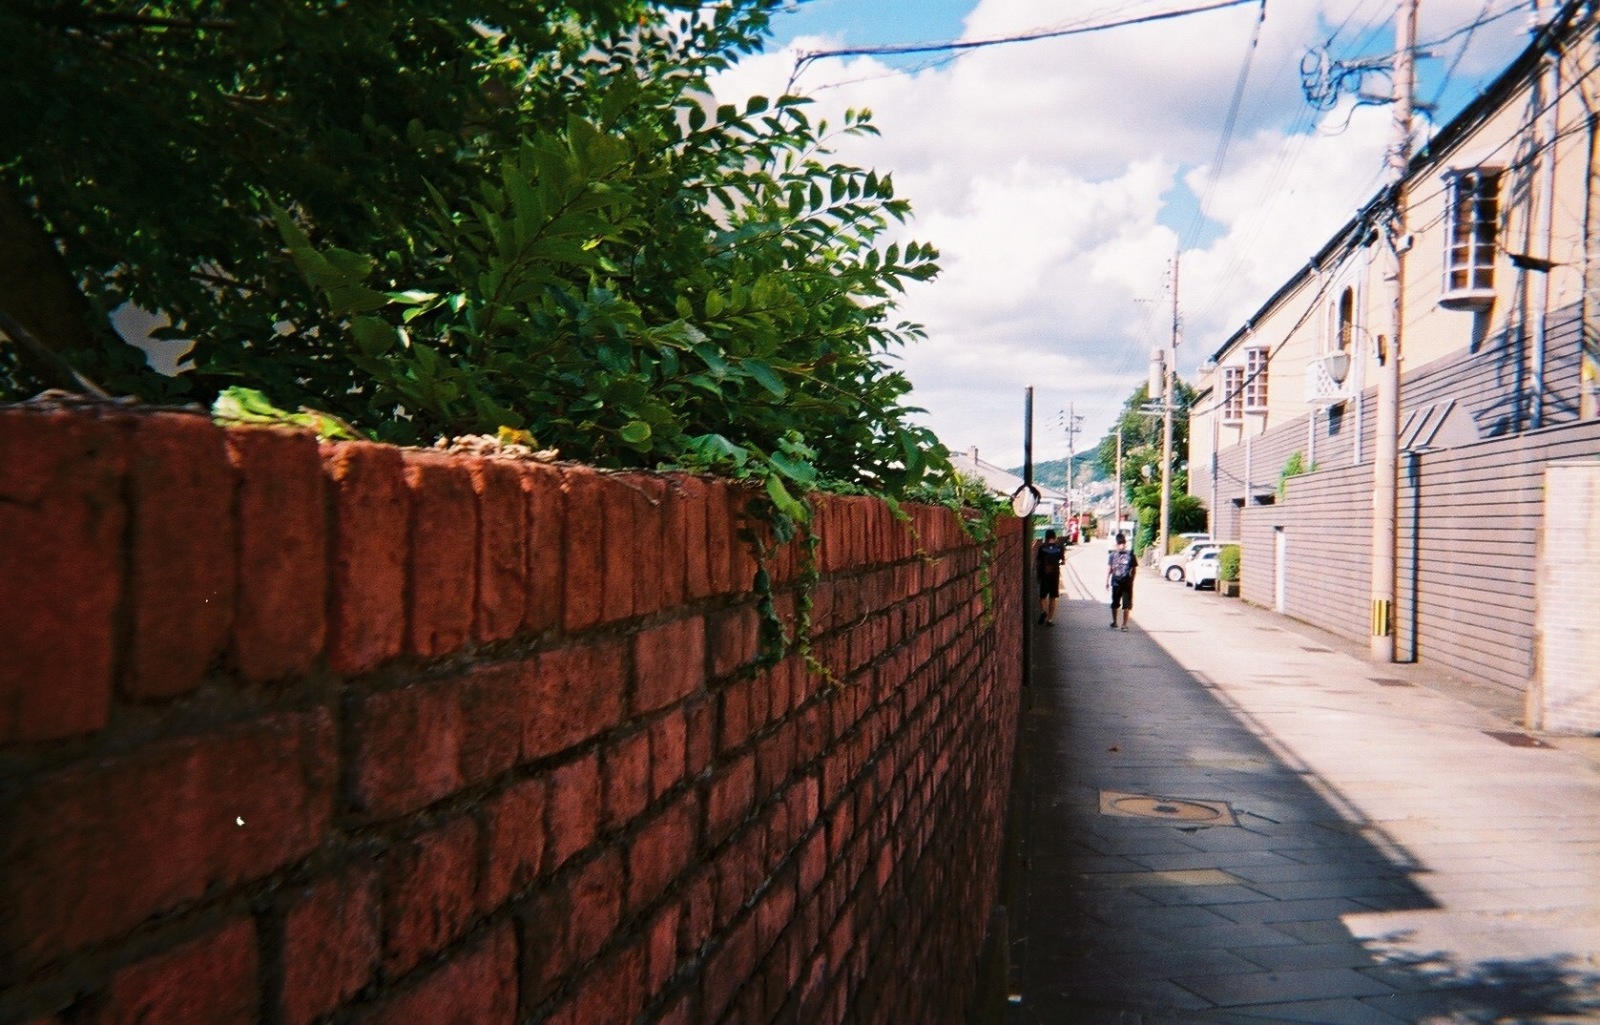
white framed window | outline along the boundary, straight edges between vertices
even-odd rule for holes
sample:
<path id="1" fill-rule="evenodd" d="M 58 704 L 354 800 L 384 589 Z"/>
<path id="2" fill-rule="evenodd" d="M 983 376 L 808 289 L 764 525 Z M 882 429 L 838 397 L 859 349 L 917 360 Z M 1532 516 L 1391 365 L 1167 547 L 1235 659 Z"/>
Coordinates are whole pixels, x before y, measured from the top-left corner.
<path id="1" fill-rule="evenodd" d="M 1494 280 L 1500 214 L 1499 193 L 1502 172 L 1492 167 L 1449 171 L 1445 176 L 1448 193 L 1445 240 L 1444 280 L 1441 304 L 1452 309 L 1488 306 L 1494 300 Z"/>
<path id="2" fill-rule="evenodd" d="M 1352 349 L 1355 330 L 1355 294 L 1353 288 L 1347 287 L 1342 290 L 1338 301 L 1336 330 L 1333 341 L 1332 351 L 1349 353 Z"/>
<path id="3" fill-rule="evenodd" d="M 1244 409 L 1249 412 L 1266 412 L 1268 397 L 1268 360 L 1269 350 L 1264 347 L 1255 347 L 1246 350 L 1246 375 L 1244 385 Z"/>
<path id="4" fill-rule="evenodd" d="M 1222 370 L 1222 419 L 1224 423 L 1235 424 L 1242 422 L 1244 411 L 1244 389 L 1245 369 L 1239 366 L 1224 366 Z"/>

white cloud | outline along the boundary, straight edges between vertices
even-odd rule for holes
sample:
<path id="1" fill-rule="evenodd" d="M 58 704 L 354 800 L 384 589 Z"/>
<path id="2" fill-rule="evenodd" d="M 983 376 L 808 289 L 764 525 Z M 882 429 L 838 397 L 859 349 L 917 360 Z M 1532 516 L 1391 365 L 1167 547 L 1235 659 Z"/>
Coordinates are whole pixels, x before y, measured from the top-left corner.
<path id="1" fill-rule="evenodd" d="M 1183 235 L 1181 369 L 1189 373 L 1370 198 L 1381 178 L 1389 110 L 1344 102 L 1319 119 L 1300 92 L 1301 55 L 1332 37 L 1335 56 L 1347 56 L 1386 13 L 1368 0 L 1271 4 L 1252 62 L 1247 92 L 1221 174 L 1212 165 L 1258 12 L 1255 5 L 1099 33 L 980 50 L 924 70 L 898 71 L 873 58 L 819 59 L 802 71 L 798 86 L 835 125 L 845 108 L 870 108 L 882 136 L 839 140 L 840 159 L 893 174 L 898 194 L 911 199 L 916 216 L 906 235 L 938 245 L 944 273 L 933 283 L 911 287 L 902 314 L 925 325 L 930 337 L 902 355 L 928 422 L 953 449 L 977 445 L 986 457 L 1009 466 L 1021 461 L 1023 388 L 1036 388 L 1036 459 L 1065 456 L 1066 436 L 1052 421 L 1070 403 L 1086 419 L 1076 447 L 1088 449 L 1109 429 L 1122 402 L 1145 377 L 1148 352 L 1170 335 L 1169 263 Z M 1063 15 L 1060 0 L 980 0 L 966 18 L 966 39 L 992 38 L 1106 15 Z M 724 99 L 782 92 L 800 51 L 826 48 L 830 39 L 794 39 L 788 49 L 747 58 L 716 83 Z M 1521 18 L 1511 17 L 1480 28 L 1459 68 L 1478 76 L 1500 68 L 1520 45 Z M 1438 38 L 1482 14 L 1483 0 L 1430 0 L 1419 38 Z M 1173 8 L 1169 2 L 1116 5 L 1131 15 Z M 1196 196 L 1212 223 L 1191 234 Z M 1374 77 L 1366 88 L 1386 91 L 1387 81 Z M 1459 38 L 1440 56 L 1453 59 Z"/>

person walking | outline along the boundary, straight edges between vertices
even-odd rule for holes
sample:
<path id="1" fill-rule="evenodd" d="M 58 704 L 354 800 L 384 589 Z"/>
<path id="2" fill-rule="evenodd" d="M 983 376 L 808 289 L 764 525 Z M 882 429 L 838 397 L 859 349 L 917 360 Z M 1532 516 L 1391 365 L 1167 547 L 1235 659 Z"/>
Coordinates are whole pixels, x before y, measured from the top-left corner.
<path id="1" fill-rule="evenodd" d="M 1060 590 L 1061 569 L 1065 556 L 1065 547 L 1057 538 L 1056 531 L 1047 528 L 1043 539 L 1035 546 L 1035 574 L 1038 582 L 1040 609 L 1038 623 L 1044 625 L 1053 624 Z"/>
<path id="2" fill-rule="evenodd" d="M 1118 629 L 1118 608 L 1122 611 L 1120 629 L 1127 632 L 1133 599 L 1133 583 L 1137 568 L 1136 561 L 1127 547 L 1126 535 L 1119 531 L 1115 537 L 1116 548 L 1108 556 L 1107 586 L 1110 592 L 1111 620 L 1110 629 Z"/>

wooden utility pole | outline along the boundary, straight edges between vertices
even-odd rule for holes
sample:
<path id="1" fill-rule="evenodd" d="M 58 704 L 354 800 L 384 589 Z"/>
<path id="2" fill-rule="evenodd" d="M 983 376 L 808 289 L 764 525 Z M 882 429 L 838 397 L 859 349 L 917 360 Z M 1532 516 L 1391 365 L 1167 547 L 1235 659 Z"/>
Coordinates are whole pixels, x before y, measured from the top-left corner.
<path id="1" fill-rule="evenodd" d="M 1165 556 L 1169 545 L 1169 516 L 1171 495 L 1174 381 L 1176 354 L 1179 337 L 1179 254 L 1175 254 L 1172 266 L 1172 317 L 1170 346 L 1163 364 L 1162 387 L 1162 470 L 1157 558 Z"/>
<path id="2" fill-rule="evenodd" d="M 1394 609 L 1397 591 L 1399 438 L 1401 400 L 1404 258 L 1410 244 L 1404 183 L 1411 154 L 1412 112 L 1415 81 L 1414 63 L 1418 0 L 1399 0 L 1396 14 L 1392 137 L 1386 160 L 1391 201 L 1383 229 L 1382 282 L 1387 332 L 1378 337 L 1377 423 L 1375 444 L 1371 562 L 1371 627 L 1370 650 L 1373 657 L 1393 662 L 1397 654 Z"/>

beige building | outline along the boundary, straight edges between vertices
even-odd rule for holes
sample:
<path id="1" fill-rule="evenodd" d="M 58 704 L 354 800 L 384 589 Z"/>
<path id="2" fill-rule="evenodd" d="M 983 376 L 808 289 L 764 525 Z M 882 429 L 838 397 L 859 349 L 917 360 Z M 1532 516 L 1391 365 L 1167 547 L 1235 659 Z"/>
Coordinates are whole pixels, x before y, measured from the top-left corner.
<path id="1" fill-rule="evenodd" d="M 1551 721 L 1539 667 L 1551 660 L 1536 610 L 1573 596 L 1539 592 L 1540 559 L 1564 558 L 1576 541 L 1547 532 L 1544 476 L 1549 465 L 1578 461 L 1600 474 L 1600 211 L 1597 115 L 1600 110 L 1600 19 L 1592 3 L 1568 1 L 1553 10 L 1524 53 L 1479 98 L 1414 155 L 1399 186 L 1375 197 L 1217 350 L 1198 381 L 1200 395 L 1190 415 L 1190 490 L 1211 509 L 1214 532 L 1243 539 L 1242 581 L 1245 598 L 1352 638 L 1392 642 L 1395 659 L 1429 661 L 1454 674 L 1529 692 L 1531 721 Z M 1399 360 L 1396 580 L 1393 607 L 1374 602 L 1374 495 L 1379 493 L 1377 387 L 1384 360 Z M 1400 252 L 1399 345 L 1394 342 L 1392 251 Z M 1385 231 L 1403 202 L 1406 228 L 1392 250 Z M 1581 732 L 1600 732 L 1599 712 L 1577 724 Z M 1600 690 L 1600 664 L 1589 675 Z"/>

